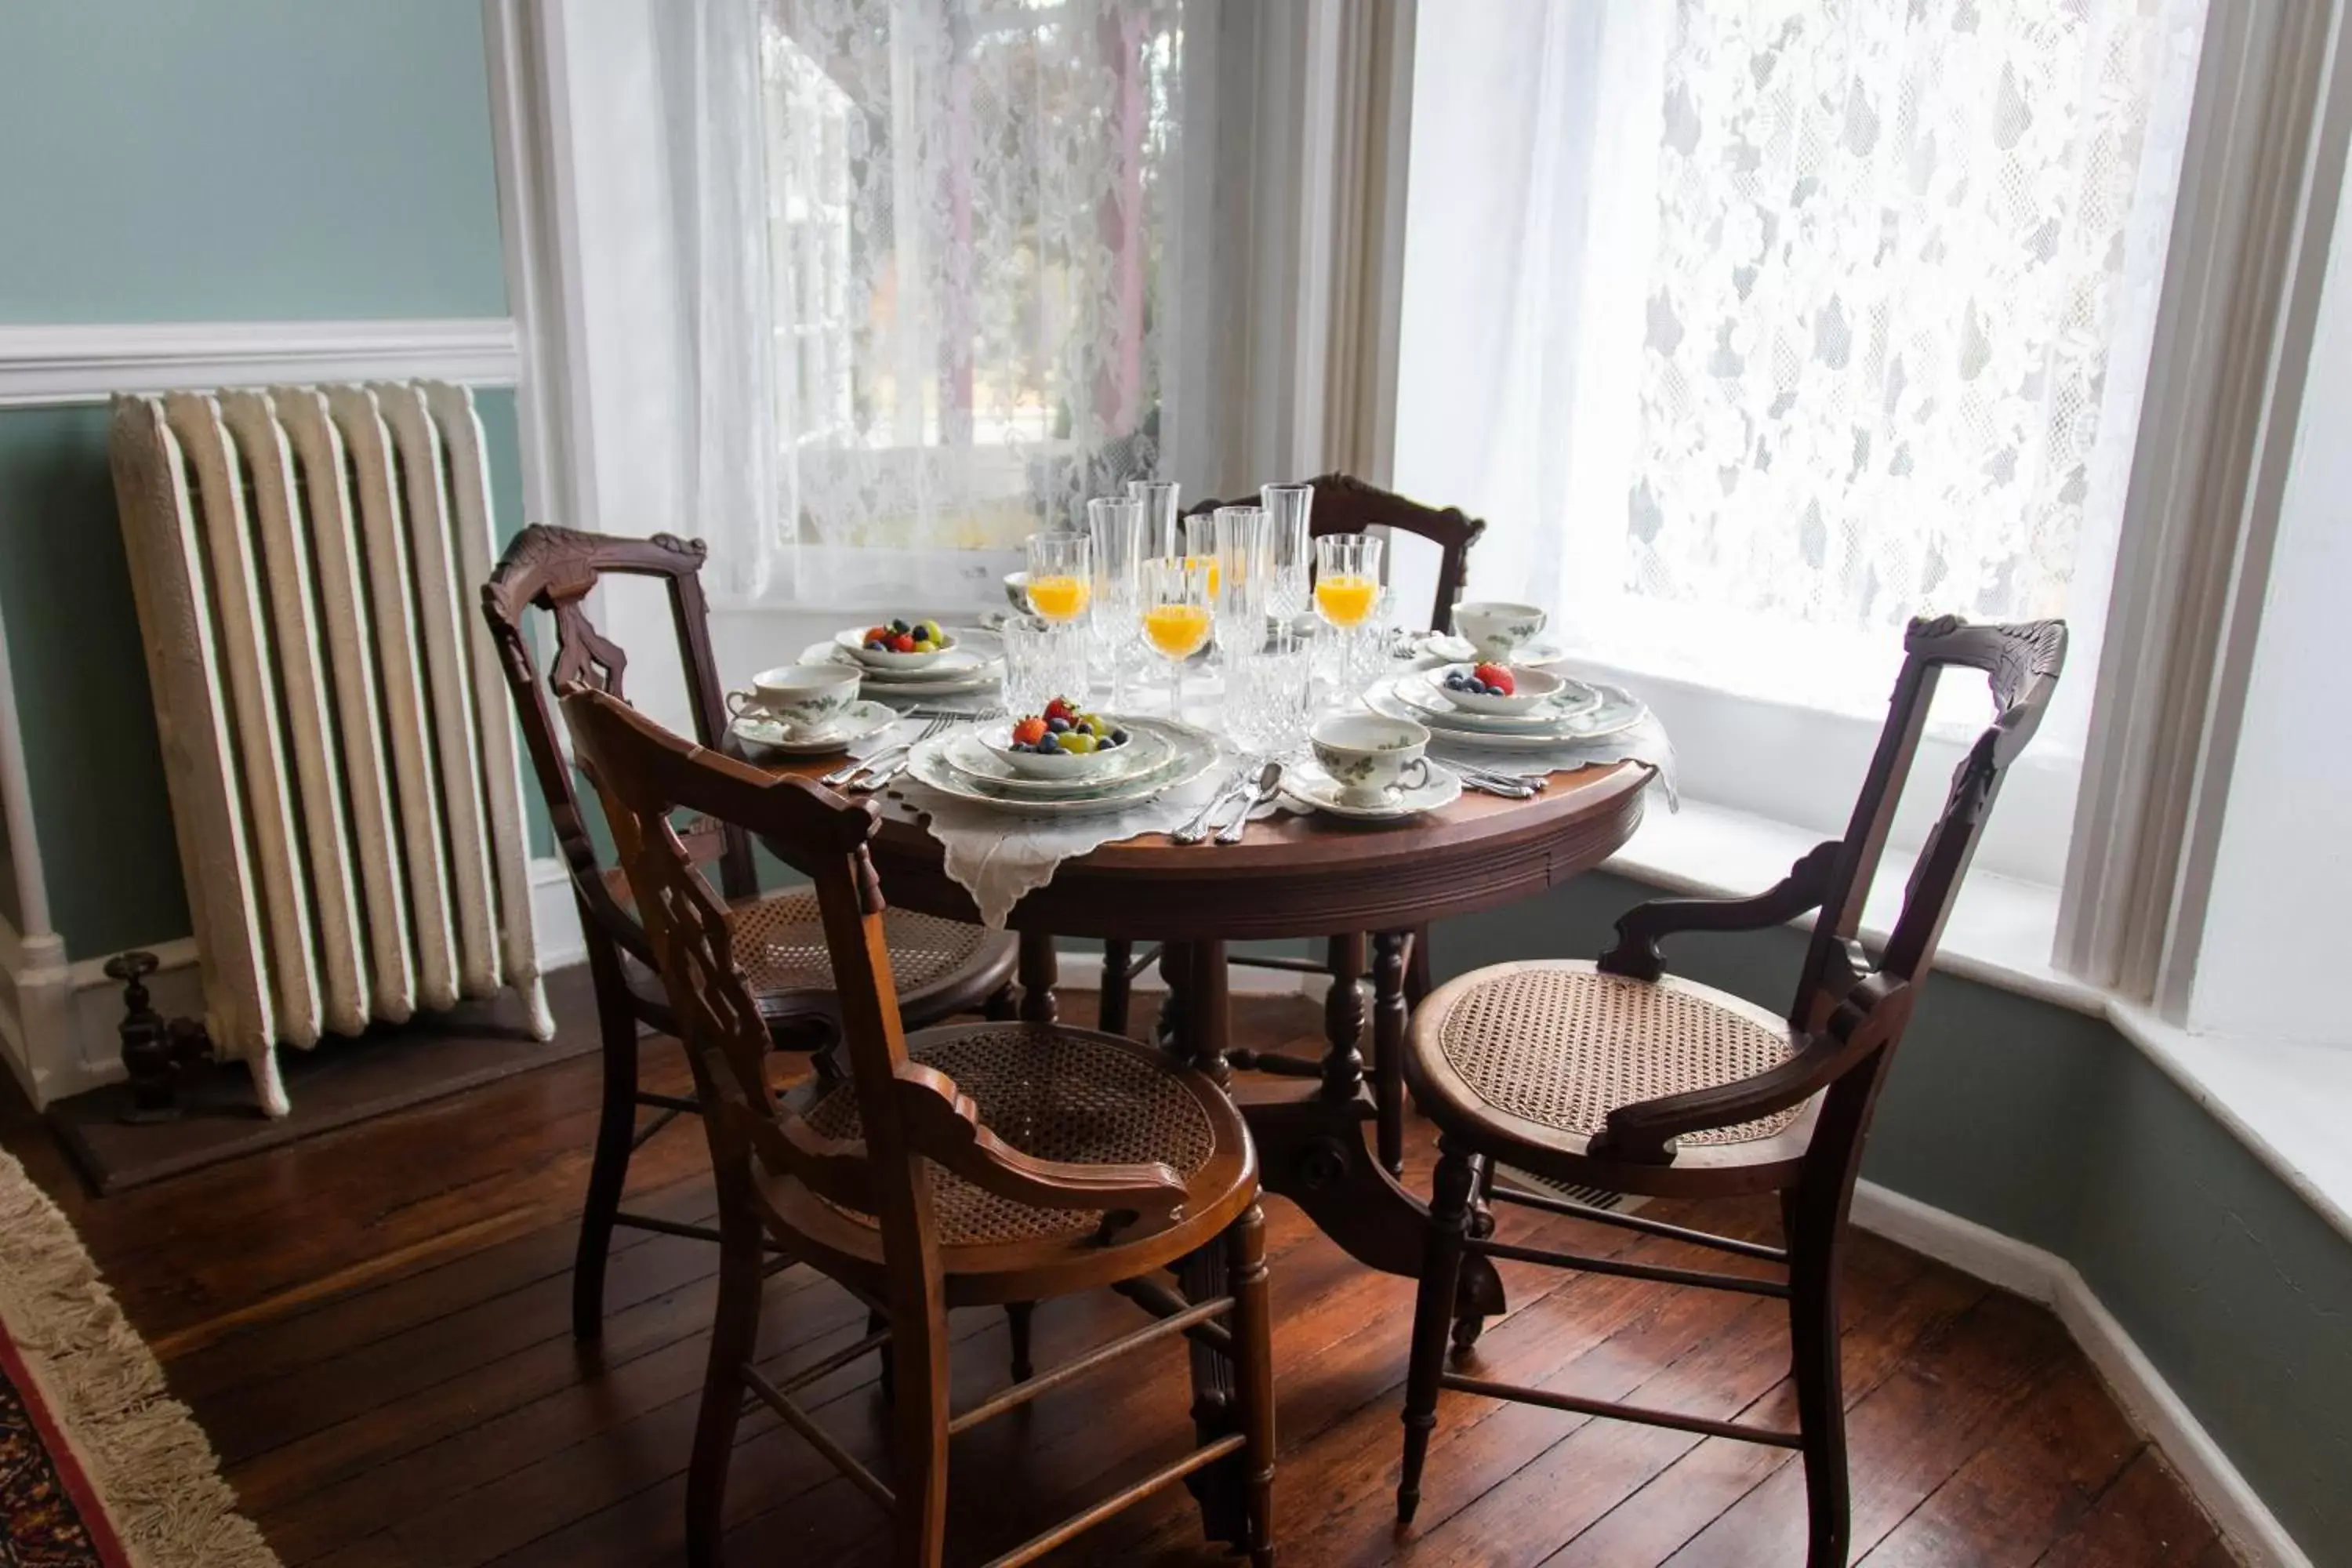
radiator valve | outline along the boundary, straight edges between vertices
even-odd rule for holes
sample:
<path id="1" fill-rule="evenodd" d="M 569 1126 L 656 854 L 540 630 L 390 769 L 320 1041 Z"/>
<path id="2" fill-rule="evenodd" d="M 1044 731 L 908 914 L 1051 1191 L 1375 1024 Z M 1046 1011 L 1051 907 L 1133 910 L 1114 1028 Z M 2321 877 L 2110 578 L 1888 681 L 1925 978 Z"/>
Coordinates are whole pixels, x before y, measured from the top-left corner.
<path id="1" fill-rule="evenodd" d="M 167 1020 L 153 1008 L 144 980 L 160 966 L 153 953 L 136 950 L 119 953 L 106 963 L 103 973 L 124 984 L 125 1016 L 118 1027 L 131 1100 L 120 1120 L 136 1124 L 175 1120 L 182 1112 L 176 1097 L 180 1079 L 191 1068 L 210 1058 L 213 1050 L 202 1021 L 191 1018 Z"/>

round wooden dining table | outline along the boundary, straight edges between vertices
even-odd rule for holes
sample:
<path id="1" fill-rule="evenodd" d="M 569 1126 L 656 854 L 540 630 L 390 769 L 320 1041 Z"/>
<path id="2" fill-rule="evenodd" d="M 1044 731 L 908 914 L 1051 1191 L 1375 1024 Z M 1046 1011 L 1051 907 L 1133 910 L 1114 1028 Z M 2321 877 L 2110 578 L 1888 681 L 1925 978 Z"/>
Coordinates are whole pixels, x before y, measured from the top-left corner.
<path id="1" fill-rule="evenodd" d="M 1365 1141 L 1385 1118 L 1391 1152 L 1402 1131 L 1406 973 L 1413 931 L 1434 921 L 1518 901 L 1592 868 L 1628 841 L 1640 823 L 1650 767 L 1626 761 L 1552 774 L 1546 791 L 1527 801 L 1468 793 L 1441 811 L 1403 823 L 1365 826 L 1313 815 L 1279 814 L 1252 823 L 1238 844 L 1180 846 L 1160 833 L 1109 844 L 1066 862 L 1015 905 L 1007 921 L 1021 936 L 1021 1017 L 1042 1022 L 1055 1018 L 1055 937 L 1160 942 L 1174 1026 L 1169 1047 L 1232 1090 L 1257 1142 L 1265 1188 L 1297 1202 L 1318 1227 L 1363 1264 L 1412 1278 L 1420 1272 L 1426 1214 Z M 1337 976 L 1320 1062 L 1286 1062 L 1290 1074 L 1232 1079 L 1225 943 L 1248 939 L 1370 937 L 1372 1071 L 1368 1077 L 1359 1038 L 1365 1022 L 1353 975 Z M 883 818 L 870 851 L 890 903 L 939 917 L 977 920 L 969 893 L 945 873 L 943 849 L 908 799 L 887 789 L 874 795 Z M 1500 1281 L 1481 1258 L 1464 1280 L 1464 1307 L 1489 1316 L 1503 1308 Z M 838 759 L 763 761 L 775 771 L 816 776 Z"/>

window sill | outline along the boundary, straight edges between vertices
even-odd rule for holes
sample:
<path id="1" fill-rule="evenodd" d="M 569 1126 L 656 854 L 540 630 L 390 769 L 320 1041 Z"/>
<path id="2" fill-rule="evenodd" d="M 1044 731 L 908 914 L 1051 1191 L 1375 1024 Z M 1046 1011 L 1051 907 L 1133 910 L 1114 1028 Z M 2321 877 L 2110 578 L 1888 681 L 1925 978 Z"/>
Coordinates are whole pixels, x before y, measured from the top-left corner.
<path id="1" fill-rule="evenodd" d="M 2342 1110 L 2352 1104 L 2352 1046 L 2191 1033 L 2112 992 L 2063 974 L 2048 963 L 2055 928 L 2057 889 L 1973 869 L 1965 882 L 1937 953 L 1939 970 L 2103 1019 L 2130 1041 L 2339 1233 L 2352 1240 L 2352 1145 L 2342 1138 Z M 1790 825 L 1685 799 L 1680 813 L 1652 809 L 1636 836 L 1602 868 L 1681 895 L 1745 897 L 1773 884 L 1822 837 Z M 1889 854 L 1866 908 L 1863 934 L 1874 942 L 1885 940 L 1911 868 L 1908 858 Z M 1791 923 L 1810 928 L 1811 916 Z"/>

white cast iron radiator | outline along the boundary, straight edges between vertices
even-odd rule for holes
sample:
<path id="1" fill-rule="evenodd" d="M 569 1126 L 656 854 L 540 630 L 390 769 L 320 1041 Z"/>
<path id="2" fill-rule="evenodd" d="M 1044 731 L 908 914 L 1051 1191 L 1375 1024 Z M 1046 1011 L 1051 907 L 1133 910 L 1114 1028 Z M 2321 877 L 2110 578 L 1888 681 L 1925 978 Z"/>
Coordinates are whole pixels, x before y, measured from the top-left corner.
<path id="1" fill-rule="evenodd" d="M 214 1042 L 248 1063 L 269 1114 L 289 1110 L 274 1050 L 517 988 L 539 1038 L 553 1035 L 536 957 L 516 755 L 492 647 L 478 616 L 460 613 L 489 572 L 491 525 L 479 425 L 467 390 L 429 382 L 118 397 L 110 436 L 111 459 Z"/>

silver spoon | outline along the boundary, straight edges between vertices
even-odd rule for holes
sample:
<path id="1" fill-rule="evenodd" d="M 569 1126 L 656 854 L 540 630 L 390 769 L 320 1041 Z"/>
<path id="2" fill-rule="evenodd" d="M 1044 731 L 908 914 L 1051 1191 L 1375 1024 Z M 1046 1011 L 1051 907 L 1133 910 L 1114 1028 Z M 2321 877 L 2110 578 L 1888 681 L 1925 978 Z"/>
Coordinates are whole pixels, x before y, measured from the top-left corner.
<path id="1" fill-rule="evenodd" d="M 1254 786 L 1234 819 L 1215 836 L 1213 842 L 1223 845 L 1238 843 L 1244 836 L 1253 813 L 1262 805 L 1272 798 L 1278 786 L 1282 772 L 1282 763 L 1270 759 L 1261 769 Z"/>

